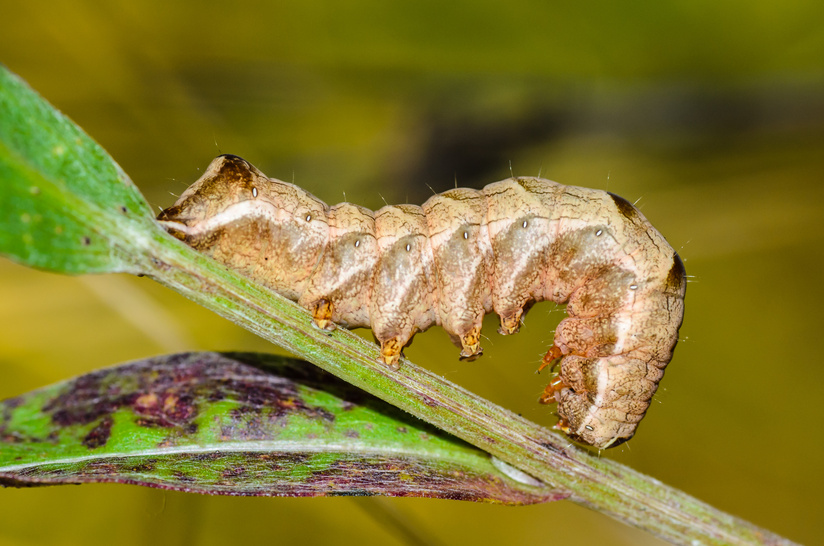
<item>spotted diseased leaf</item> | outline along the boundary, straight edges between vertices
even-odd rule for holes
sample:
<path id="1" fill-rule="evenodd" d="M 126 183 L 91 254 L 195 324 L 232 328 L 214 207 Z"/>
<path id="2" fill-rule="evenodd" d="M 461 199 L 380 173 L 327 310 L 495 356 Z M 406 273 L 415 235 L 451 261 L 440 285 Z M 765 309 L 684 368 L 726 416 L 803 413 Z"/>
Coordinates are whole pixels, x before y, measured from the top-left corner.
<path id="1" fill-rule="evenodd" d="M 17 486 L 99 482 L 128 483 L 209 494 L 290 496 L 377 495 L 432 497 L 514 504 L 542 502 L 564 497 L 537 483 L 523 483 L 504 475 L 485 453 L 402 412 L 304 362 L 271 356 L 247 354 L 186 353 L 139 361 L 96 372 L 0 403 L 0 484 Z"/>

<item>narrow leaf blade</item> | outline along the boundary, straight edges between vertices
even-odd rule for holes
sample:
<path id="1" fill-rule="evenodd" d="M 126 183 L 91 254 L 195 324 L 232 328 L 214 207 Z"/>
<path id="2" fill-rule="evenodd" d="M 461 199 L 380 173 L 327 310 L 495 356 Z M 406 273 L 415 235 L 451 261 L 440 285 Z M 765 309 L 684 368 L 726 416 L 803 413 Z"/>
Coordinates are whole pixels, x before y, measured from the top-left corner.
<path id="1" fill-rule="evenodd" d="M 428 425 L 302 361 L 248 354 L 185 353 L 140 361 L 96 372 L 0 403 L 0 484 L 16 486 L 98 482 L 128 483 L 209 494 L 288 496 L 372 495 L 433 497 L 515 504 L 524 504 L 564 498 L 545 487 L 521 483 L 505 476 L 493 464 L 489 455 Z"/>
<path id="2" fill-rule="evenodd" d="M 151 232 L 157 230 L 148 205 L 129 178 L 103 149 L 70 120 L 57 111 L 18 77 L 0 65 L 0 200 L 0 252 L 26 265 L 66 273 L 117 271 L 139 272 L 135 264 L 141 253 L 135 251 Z"/>

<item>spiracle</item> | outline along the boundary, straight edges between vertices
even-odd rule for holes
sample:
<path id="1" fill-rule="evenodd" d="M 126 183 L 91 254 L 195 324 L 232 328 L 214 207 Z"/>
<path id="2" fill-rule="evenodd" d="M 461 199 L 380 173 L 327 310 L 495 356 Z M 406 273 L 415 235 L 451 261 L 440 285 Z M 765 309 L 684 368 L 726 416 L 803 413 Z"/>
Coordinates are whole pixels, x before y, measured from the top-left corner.
<path id="1" fill-rule="evenodd" d="M 558 371 L 540 398 L 543 403 L 558 403 L 559 427 L 574 440 L 600 448 L 615 447 L 633 436 L 671 359 L 683 317 L 686 277 L 683 263 L 671 246 L 632 204 L 609 192 L 564 185 L 536 177 L 517 177 L 490 184 L 480 190 L 457 188 L 432 196 L 421 206 L 404 204 L 384 207 L 375 212 L 348 202 L 329 206 L 296 185 L 269 178 L 239 156 L 223 155 L 158 218 L 167 231 L 188 244 L 311 311 L 315 325 L 323 329 L 370 327 L 380 344 L 382 361 L 393 369 L 415 333 L 440 324 L 460 349 L 460 358 L 470 360 L 481 356 L 480 335 L 483 316 L 494 311 L 500 318 L 499 334 L 516 334 L 527 309 L 542 299 L 567 304 L 567 316 L 559 325 L 541 368 L 560 361 Z"/>

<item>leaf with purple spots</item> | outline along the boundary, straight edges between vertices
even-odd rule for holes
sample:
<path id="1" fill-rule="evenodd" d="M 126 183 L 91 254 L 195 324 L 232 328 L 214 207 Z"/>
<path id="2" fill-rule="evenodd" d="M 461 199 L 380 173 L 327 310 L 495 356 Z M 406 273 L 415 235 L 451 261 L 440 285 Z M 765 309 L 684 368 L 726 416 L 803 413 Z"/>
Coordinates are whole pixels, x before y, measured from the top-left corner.
<path id="1" fill-rule="evenodd" d="M 0 403 L 0 484 L 18 486 L 100 482 L 126 483 L 209 494 L 267 496 L 389 495 L 444 498 L 512 504 L 536 503 L 565 497 L 533 480 L 518 481 L 502 473 L 488 454 L 436 429 L 305 362 L 260 354 L 185 353 L 138 361 L 92 373 Z"/>

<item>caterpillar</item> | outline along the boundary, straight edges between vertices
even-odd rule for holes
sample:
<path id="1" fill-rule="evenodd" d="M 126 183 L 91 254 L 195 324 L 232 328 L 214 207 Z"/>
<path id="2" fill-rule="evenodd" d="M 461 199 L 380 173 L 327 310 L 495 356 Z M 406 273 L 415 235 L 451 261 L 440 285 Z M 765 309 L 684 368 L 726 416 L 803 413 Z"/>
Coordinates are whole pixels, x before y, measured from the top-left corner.
<path id="1" fill-rule="evenodd" d="M 633 436 L 671 359 L 683 318 L 686 275 L 682 260 L 662 236 L 630 202 L 610 192 L 564 185 L 535 177 L 515 177 L 488 185 L 481 190 L 457 188 L 432 196 L 422 206 L 406 205 L 386 206 L 375 212 L 348 202 L 329 206 L 296 185 L 269 178 L 239 156 L 223 155 L 213 160 L 201 178 L 186 190 L 173 206 L 162 211 L 157 218 L 172 235 L 311 311 L 314 324 L 322 329 L 372 327 L 384 364 L 397 370 L 401 351 L 418 331 L 440 324 L 460 350 L 460 359 L 471 360 L 481 355 L 480 336 L 483 315 L 494 311 L 500 318 L 499 334 L 516 334 L 526 311 L 535 302 L 546 300 L 567 304 L 567 316 L 559 325 L 541 367 L 560 366 L 538 401 L 557 404 L 558 428 L 575 441 L 599 448 L 616 447 Z"/>

